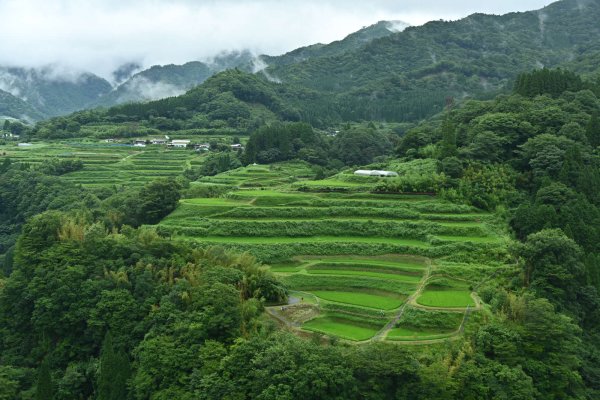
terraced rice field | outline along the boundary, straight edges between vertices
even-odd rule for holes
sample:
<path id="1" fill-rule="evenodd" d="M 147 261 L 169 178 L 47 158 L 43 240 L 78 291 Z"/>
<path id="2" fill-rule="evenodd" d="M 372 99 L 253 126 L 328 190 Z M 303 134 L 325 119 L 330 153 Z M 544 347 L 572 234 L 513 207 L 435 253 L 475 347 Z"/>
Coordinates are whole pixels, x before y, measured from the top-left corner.
<path id="1" fill-rule="evenodd" d="M 320 315 L 310 321 L 301 321 L 301 329 L 354 341 L 362 341 L 381 337 L 393 342 L 434 340 L 455 335 L 461 320 L 461 310 L 475 306 L 467 283 L 457 281 L 456 286 L 440 288 L 429 277 L 435 273 L 435 258 L 450 254 L 456 246 L 473 246 L 493 249 L 504 244 L 504 237 L 493 227 L 492 216 L 467 206 L 449 203 L 430 196 L 373 194 L 363 189 L 345 192 L 305 190 L 306 186 L 318 188 L 319 184 L 297 177 L 290 179 L 296 169 L 306 173 L 299 165 L 278 169 L 260 166 L 254 166 L 199 180 L 199 184 L 225 184 L 237 187 L 221 198 L 182 200 L 179 208 L 159 224 L 177 239 L 194 241 L 201 245 L 221 245 L 240 251 L 248 251 L 264 262 L 272 265 L 272 270 L 291 290 L 291 303 L 312 304 L 320 310 Z M 412 307 L 421 307 L 426 314 L 419 318 L 445 320 L 449 314 L 452 326 L 441 327 L 421 322 L 415 326 L 405 321 L 388 329 L 383 328 L 401 313 L 409 300 Z M 336 181 L 341 186 L 359 188 L 363 183 Z M 320 182 L 332 186 L 336 182 Z"/>
<path id="2" fill-rule="evenodd" d="M 291 162 L 273 167 L 266 165 L 253 165 L 220 174 L 216 176 L 201 178 L 197 183 L 204 184 L 212 184 L 234 186 L 245 188 L 252 188 L 271 187 L 279 185 L 288 184 L 298 179 L 307 179 L 312 177 L 313 173 L 305 163 L 295 163 Z"/>
<path id="3" fill-rule="evenodd" d="M 386 335 L 386 339 L 392 341 L 418 341 L 437 340 L 451 337 L 458 332 L 462 323 L 465 318 L 466 310 L 463 312 L 454 312 L 432 311 L 409 306 L 397 323 Z"/>
<path id="4" fill-rule="evenodd" d="M 20 163 L 37 164 L 52 158 L 69 159 L 78 159 L 84 162 L 84 166 L 82 170 L 66 174 L 64 178 L 73 183 L 89 187 L 118 186 L 139 186 L 158 178 L 179 176 L 185 169 L 202 162 L 202 156 L 190 150 L 167 150 L 162 146 L 149 146 L 145 148 L 137 148 L 129 146 L 98 142 L 81 142 L 77 143 L 60 143 L 36 144 L 30 147 L 21 148 L 13 146 L 3 146 L 2 150 L 12 160 Z"/>

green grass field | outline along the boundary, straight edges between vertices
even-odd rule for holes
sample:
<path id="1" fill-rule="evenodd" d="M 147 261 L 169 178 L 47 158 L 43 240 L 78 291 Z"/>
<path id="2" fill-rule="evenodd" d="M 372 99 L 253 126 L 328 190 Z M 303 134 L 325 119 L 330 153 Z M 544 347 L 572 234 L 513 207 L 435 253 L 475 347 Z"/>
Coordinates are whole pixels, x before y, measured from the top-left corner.
<path id="1" fill-rule="evenodd" d="M 355 260 L 348 258 L 349 259 L 308 261 L 307 269 L 311 270 L 341 270 L 352 271 L 352 270 L 376 272 L 390 274 L 417 275 L 422 275 L 423 265 L 388 262 L 377 260 Z"/>
<path id="2" fill-rule="evenodd" d="M 497 243 L 504 239 L 496 236 L 479 236 L 481 237 L 473 236 L 462 236 L 460 235 L 456 236 L 444 235 L 440 235 L 436 237 L 444 241 L 457 242 L 463 242 L 486 243 Z"/>
<path id="3" fill-rule="evenodd" d="M 359 266 L 370 266 L 385 267 L 407 271 L 422 270 L 426 268 L 427 259 L 421 257 L 392 254 L 366 257 L 362 256 L 350 256 L 346 255 L 342 256 L 323 256 L 305 255 L 297 257 L 300 261 L 309 262 L 317 265 L 319 264 L 336 265 L 342 267 L 350 265 Z"/>

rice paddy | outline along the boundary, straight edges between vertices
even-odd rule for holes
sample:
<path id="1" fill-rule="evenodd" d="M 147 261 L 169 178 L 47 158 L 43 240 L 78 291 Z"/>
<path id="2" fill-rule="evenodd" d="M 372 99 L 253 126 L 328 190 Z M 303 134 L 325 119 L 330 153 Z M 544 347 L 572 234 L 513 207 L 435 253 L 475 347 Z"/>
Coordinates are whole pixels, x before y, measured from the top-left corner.
<path id="1" fill-rule="evenodd" d="M 404 299 L 399 296 L 392 296 L 391 294 L 379 295 L 357 292 L 359 291 L 349 291 L 345 292 L 341 291 L 312 291 L 312 293 L 321 299 L 336 302 L 355 305 L 382 310 L 390 310 L 398 308 L 402 304 Z"/>
<path id="2" fill-rule="evenodd" d="M 461 290 L 425 290 L 417 300 L 418 304 L 430 307 L 459 308 L 464 308 L 468 306 L 475 307 L 475 303 L 468 290 L 463 289 Z"/>
<path id="3" fill-rule="evenodd" d="M 307 322 L 302 326 L 306 330 L 321 333 L 327 335 L 331 335 L 353 341 L 362 341 L 367 340 L 374 336 L 381 328 L 383 324 L 379 325 L 366 322 L 359 322 L 335 316 L 327 316 L 323 317 L 317 317 Z"/>

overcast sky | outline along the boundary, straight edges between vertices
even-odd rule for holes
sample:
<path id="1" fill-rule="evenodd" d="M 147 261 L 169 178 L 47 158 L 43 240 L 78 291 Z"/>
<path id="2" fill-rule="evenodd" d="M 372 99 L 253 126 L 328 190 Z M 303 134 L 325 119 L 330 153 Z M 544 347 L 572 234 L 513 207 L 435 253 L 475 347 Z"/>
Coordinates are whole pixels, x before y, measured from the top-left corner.
<path id="1" fill-rule="evenodd" d="M 318 42 L 327 43 L 381 20 L 401 20 L 416 26 L 435 19 L 455 20 L 475 12 L 500 13 L 538 9 L 552 2 L 548 0 L 456 0 L 452 1 L 440 0 L 0 0 L 0 65 L 39 66 L 52 63 L 81 70 L 87 70 L 108 78 L 113 70 L 123 63 L 134 61 L 144 66 L 202 60 L 224 50 L 249 49 L 259 54 L 279 54 L 301 46 Z"/>

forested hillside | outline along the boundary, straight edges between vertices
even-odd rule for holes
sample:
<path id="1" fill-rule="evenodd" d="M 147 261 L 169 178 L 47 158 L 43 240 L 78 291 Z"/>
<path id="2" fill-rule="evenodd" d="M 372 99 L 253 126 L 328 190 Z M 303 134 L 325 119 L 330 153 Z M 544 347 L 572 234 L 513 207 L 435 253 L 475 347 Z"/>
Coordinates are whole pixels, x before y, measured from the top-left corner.
<path id="1" fill-rule="evenodd" d="M 262 55 L 260 58 L 269 66 L 281 66 L 295 64 L 313 58 L 330 57 L 359 49 L 374 40 L 391 35 L 410 26 L 400 21 L 381 21 L 373 25 L 364 28 L 347 36 L 344 39 L 327 44 L 316 44 L 309 46 L 300 48 L 279 56 Z"/>
<path id="2" fill-rule="evenodd" d="M 301 104 L 298 93 L 306 93 L 306 91 L 293 91 L 283 86 L 270 82 L 263 77 L 235 70 L 229 70 L 211 77 L 203 84 L 180 96 L 144 103 L 123 104 L 106 110 L 88 110 L 39 123 L 33 131 L 33 136 L 53 138 L 94 135 L 101 133 L 106 137 L 119 136 L 118 128 L 123 127 L 129 132 L 128 136 L 136 135 L 135 131 L 143 132 L 148 129 L 152 129 L 156 132 L 187 131 L 191 134 L 224 130 L 229 132 L 246 134 L 267 122 L 282 120 L 289 121 L 296 121 L 301 119 L 300 109 L 295 106 Z M 105 125 L 107 130 L 93 129 L 98 125 Z M 77 126 L 76 130 L 68 130 L 67 125 Z M 131 129 L 131 123 L 137 124 L 136 129 Z"/>

